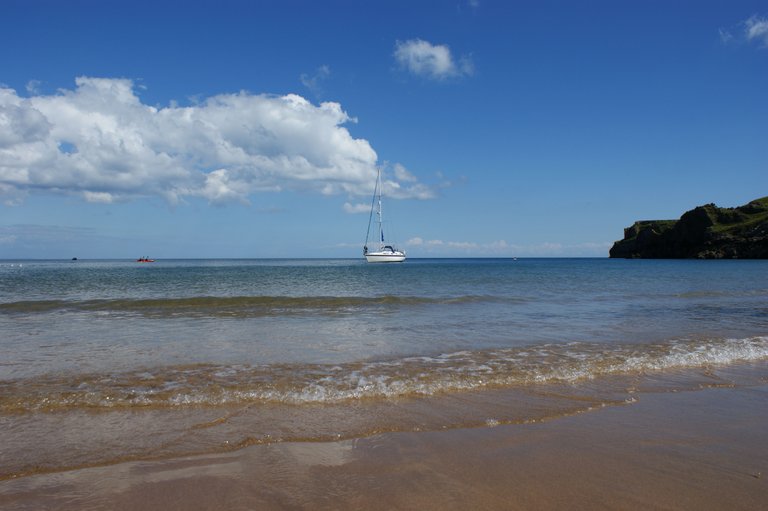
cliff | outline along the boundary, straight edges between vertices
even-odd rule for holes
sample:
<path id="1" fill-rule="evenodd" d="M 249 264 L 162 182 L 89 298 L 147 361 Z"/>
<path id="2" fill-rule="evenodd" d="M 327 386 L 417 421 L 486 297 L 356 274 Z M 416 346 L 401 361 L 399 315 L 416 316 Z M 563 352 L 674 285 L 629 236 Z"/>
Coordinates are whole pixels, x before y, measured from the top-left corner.
<path id="1" fill-rule="evenodd" d="M 609 253 L 611 258 L 689 258 L 712 259 L 730 258 L 761 259 L 768 258 L 768 196 L 735 208 L 721 208 L 713 204 L 700 206 L 683 214 L 679 220 L 661 220 L 639 221 L 624 230 L 624 239 L 615 242 Z"/>

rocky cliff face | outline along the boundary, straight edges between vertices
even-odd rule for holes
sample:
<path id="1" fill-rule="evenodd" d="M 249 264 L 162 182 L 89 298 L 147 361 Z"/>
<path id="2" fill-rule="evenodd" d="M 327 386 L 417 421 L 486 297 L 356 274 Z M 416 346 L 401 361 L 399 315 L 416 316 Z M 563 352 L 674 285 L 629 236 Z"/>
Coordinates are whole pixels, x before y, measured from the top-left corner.
<path id="1" fill-rule="evenodd" d="M 759 259 L 768 258 L 768 196 L 737 208 L 720 208 L 712 204 L 700 206 L 683 214 L 679 220 L 663 220 L 639 221 L 624 230 L 624 240 L 616 241 L 610 251 L 610 258 L 692 258 L 709 259 L 732 258 Z"/>

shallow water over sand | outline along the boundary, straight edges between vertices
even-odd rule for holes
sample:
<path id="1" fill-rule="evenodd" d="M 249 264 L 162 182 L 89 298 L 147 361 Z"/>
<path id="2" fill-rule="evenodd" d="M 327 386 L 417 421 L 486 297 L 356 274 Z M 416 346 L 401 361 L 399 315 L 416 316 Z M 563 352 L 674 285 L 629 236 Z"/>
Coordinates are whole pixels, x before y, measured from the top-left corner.
<path id="1" fill-rule="evenodd" d="M 768 348 L 768 261 L 474 260 L 413 260 L 401 265 L 369 265 L 357 260 L 161 261 L 148 266 L 126 261 L 0 262 L 0 431 L 3 437 L 1 479 L 127 462 L 229 452 L 251 445 L 349 440 L 390 432 L 436 431 L 541 422 L 608 407 L 632 405 L 643 392 L 664 392 L 723 387 L 742 389 L 765 383 Z"/>
<path id="2" fill-rule="evenodd" d="M 0 482 L 0 505 L 5 509 L 145 509 L 149 511 L 175 509 L 269 510 L 290 509 L 393 509 L 456 510 L 474 508 L 508 510 L 591 509 L 746 510 L 761 509 L 768 496 L 768 464 L 763 447 L 768 444 L 768 430 L 762 426 L 768 421 L 768 388 L 765 384 L 745 387 L 704 389 L 691 392 L 643 392 L 634 403 L 532 423 L 412 433 L 378 433 L 368 437 L 322 442 L 292 442 L 255 445 L 229 452 L 137 461 L 24 477 Z"/>

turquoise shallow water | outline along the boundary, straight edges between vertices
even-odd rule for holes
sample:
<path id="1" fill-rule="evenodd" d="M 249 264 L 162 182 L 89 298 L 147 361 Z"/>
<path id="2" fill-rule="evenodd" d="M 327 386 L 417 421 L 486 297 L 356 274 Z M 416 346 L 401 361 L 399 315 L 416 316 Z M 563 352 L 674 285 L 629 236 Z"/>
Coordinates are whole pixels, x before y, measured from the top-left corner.
<path id="1" fill-rule="evenodd" d="M 766 381 L 768 354 L 768 261 L 639 261 L 598 259 L 412 259 L 403 264 L 373 265 L 360 260 L 173 260 L 142 264 L 131 261 L 0 261 L 0 431 L 2 435 L 0 479 L 122 461 L 224 451 L 256 443 L 356 438 L 384 431 L 418 431 L 536 421 L 634 401 L 637 392 L 754 384 Z"/>

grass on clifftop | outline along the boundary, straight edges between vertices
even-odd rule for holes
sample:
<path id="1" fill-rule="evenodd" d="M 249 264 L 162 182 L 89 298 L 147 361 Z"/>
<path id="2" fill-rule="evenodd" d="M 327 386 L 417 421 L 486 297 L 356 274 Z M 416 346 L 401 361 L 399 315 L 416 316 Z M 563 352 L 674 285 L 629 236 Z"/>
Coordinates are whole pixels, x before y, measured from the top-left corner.
<path id="1" fill-rule="evenodd" d="M 739 208 L 717 208 L 709 214 L 714 223 L 710 228 L 711 233 L 722 233 L 730 231 L 737 233 L 744 232 L 764 222 L 768 222 L 768 196 L 755 200 L 746 205 Z"/>

